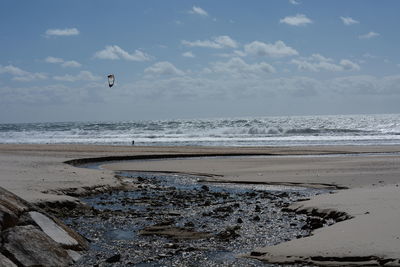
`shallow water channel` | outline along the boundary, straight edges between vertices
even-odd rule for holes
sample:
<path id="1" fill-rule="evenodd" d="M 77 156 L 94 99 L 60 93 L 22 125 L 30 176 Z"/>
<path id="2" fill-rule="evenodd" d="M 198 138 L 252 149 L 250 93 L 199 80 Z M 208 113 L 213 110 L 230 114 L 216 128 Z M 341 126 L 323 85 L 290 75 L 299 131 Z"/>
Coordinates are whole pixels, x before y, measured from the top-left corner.
<path id="1" fill-rule="evenodd" d="M 240 254 L 249 253 L 255 248 L 271 245 L 310 235 L 309 218 L 305 215 L 281 210 L 293 202 L 308 198 L 314 195 L 329 192 L 324 190 L 296 187 L 241 184 L 198 182 L 199 178 L 190 175 L 134 172 L 117 172 L 121 179 L 135 187 L 135 190 L 123 190 L 81 198 L 90 208 L 72 211 L 64 221 L 90 241 L 90 249 L 84 257 L 76 263 L 77 266 L 88 265 L 106 265 L 165 266 L 279 266 L 237 256 Z"/>

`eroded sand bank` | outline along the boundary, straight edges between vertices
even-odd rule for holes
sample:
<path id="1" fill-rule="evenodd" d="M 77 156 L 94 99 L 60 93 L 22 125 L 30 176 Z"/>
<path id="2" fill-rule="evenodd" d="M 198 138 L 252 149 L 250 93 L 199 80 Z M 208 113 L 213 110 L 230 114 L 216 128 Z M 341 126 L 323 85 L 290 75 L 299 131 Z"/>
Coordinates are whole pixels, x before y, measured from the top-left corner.
<path id="1" fill-rule="evenodd" d="M 312 200 L 295 204 L 290 208 L 300 210 L 317 210 L 324 213 L 334 210 L 345 212 L 354 218 L 315 231 L 312 236 L 283 243 L 272 247 L 262 248 L 252 253 L 253 257 L 274 262 L 294 262 L 298 261 L 340 265 L 353 264 L 384 264 L 399 265 L 400 253 L 400 230 L 397 226 L 400 221 L 400 186 L 400 154 L 386 154 L 354 155 L 360 153 L 400 152 L 400 146 L 363 147 L 348 146 L 336 147 L 232 148 L 183 147 L 139 147 L 52 145 L 0 145 L 0 185 L 27 200 L 33 202 L 65 200 L 74 200 L 64 195 L 59 195 L 60 190 L 74 188 L 78 191 L 95 187 L 118 187 L 120 182 L 114 178 L 112 170 L 161 171 L 203 174 L 205 179 L 241 182 L 251 182 L 279 184 L 300 184 L 317 187 L 333 186 L 350 188 L 335 194 L 322 195 Z M 127 162 L 104 164 L 104 170 L 95 170 L 79 168 L 63 163 L 68 160 L 107 157 L 106 160 L 140 157 L 170 155 L 200 155 L 204 156 L 221 155 L 242 155 L 275 155 L 266 157 L 207 158 L 199 159 L 177 159 Z M 328 155 L 341 153 L 349 155 Z M 292 155 L 310 155 L 305 157 Z M 328 156 L 311 156 L 323 154 Z"/>

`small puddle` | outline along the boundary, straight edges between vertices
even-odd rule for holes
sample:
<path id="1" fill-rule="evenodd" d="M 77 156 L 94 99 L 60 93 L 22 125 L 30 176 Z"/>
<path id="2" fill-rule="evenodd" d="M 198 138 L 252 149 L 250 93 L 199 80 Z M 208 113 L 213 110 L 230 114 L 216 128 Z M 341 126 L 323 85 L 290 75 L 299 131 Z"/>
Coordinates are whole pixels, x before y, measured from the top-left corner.
<path id="1" fill-rule="evenodd" d="M 91 241 L 91 246 L 86 256 L 76 263 L 77 266 L 103 264 L 147 266 L 283 266 L 281 265 L 267 264 L 253 259 L 237 258 L 238 254 L 249 253 L 252 249 L 275 244 L 309 235 L 311 231 L 306 227 L 307 215 L 283 212 L 283 208 L 298 200 L 307 198 L 329 191 L 298 187 L 239 184 L 224 184 L 199 182 L 197 177 L 186 175 L 134 172 L 116 172 L 125 180 L 138 188 L 133 191 L 118 191 L 81 198 L 91 208 L 80 212 L 72 213 L 70 217 L 65 218 L 65 222 Z"/>

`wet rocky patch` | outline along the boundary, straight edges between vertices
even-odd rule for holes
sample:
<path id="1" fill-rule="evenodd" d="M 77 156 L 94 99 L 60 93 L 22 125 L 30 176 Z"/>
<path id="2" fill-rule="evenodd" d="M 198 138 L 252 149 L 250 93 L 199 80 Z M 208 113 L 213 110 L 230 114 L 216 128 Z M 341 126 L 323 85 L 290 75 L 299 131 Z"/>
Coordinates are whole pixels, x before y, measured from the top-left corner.
<path id="1" fill-rule="evenodd" d="M 85 207 L 66 207 L 57 210 L 57 216 L 63 216 L 65 223 L 87 238 L 90 243 L 90 248 L 85 256 L 78 261 L 75 265 L 112 265 L 159 266 L 167 265 L 192 266 L 266 266 L 266 264 L 257 260 L 237 257 L 238 254 L 247 253 L 258 247 L 273 245 L 293 239 L 308 236 L 312 229 L 333 223 L 329 218 L 311 217 L 305 214 L 299 214 L 285 209 L 292 203 L 327 191 L 313 189 L 286 187 L 272 187 L 264 185 L 209 184 L 197 182 L 195 177 L 183 175 L 121 172 L 118 175 L 135 190 L 120 190 L 81 198 L 88 205 Z"/>

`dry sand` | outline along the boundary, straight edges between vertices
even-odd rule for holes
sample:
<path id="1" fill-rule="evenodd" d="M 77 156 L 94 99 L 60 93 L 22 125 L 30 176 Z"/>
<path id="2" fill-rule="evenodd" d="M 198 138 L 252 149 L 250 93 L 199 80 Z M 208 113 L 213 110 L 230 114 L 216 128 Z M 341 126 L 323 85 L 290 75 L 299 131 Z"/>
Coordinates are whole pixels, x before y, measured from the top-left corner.
<path id="1" fill-rule="evenodd" d="M 0 185 L 30 202 L 73 200 L 73 198 L 58 194 L 60 190 L 74 188 L 78 191 L 86 188 L 119 186 L 119 181 L 115 179 L 112 170 L 135 170 L 180 172 L 202 174 L 206 179 L 242 182 L 258 182 L 276 184 L 296 184 L 317 187 L 349 187 L 335 194 L 321 195 L 309 201 L 296 203 L 290 208 L 308 210 L 315 209 L 322 213 L 334 210 L 345 212 L 354 218 L 315 231 L 312 236 L 283 243 L 272 247 L 260 248 L 252 255 L 258 258 L 274 262 L 290 262 L 303 261 L 321 264 L 335 264 L 339 265 L 354 264 L 384 264 L 399 265 L 400 253 L 400 185 L 400 153 L 400 146 L 381 146 L 377 147 L 353 146 L 257 148 L 176 147 L 145 147 L 54 145 L 0 145 Z M 138 161 L 105 164 L 103 170 L 94 170 L 74 167 L 63 162 L 74 159 L 108 157 L 121 158 L 175 155 L 198 156 L 225 155 L 275 155 L 266 157 L 252 157 L 185 159 Z M 332 155 L 339 153 L 351 154 L 346 156 Z M 386 154 L 381 152 L 390 152 L 395 154 Z"/>

